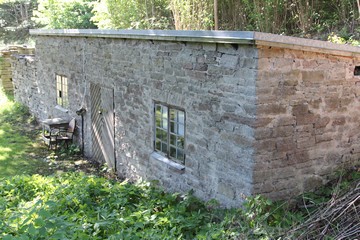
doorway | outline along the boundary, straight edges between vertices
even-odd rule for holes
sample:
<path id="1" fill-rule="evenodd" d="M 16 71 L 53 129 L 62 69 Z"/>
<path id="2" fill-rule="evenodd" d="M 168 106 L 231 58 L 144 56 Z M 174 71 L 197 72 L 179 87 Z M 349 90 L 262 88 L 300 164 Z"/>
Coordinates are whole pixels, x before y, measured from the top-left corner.
<path id="1" fill-rule="evenodd" d="M 91 115 L 92 144 L 93 159 L 94 159 L 101 163 L 106 163 L 108 167 L 116 171 L 115 153 L 114 138 L 115 133 L 114 126 L 114 90 L 111 88 L 101 86 L 98 84 L 90 83 Z"/>

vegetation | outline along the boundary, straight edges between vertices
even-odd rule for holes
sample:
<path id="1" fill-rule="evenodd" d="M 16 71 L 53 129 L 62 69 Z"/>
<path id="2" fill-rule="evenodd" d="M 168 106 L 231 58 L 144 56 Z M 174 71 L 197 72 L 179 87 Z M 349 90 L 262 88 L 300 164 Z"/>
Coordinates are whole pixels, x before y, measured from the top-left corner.
<path id="1" fill-rule="evenodd" d="M 323 236 L 330 238 L 340 236 L 359 236 L 358 220 L 360 181 L 360 171 L 355 168 L 349 174 L 339 173 L 341 180 L 319 190 L 302 196 L 295 202 L 273 202 L 260 196 L 246 198 L 242 209 L 221 209 L 215 201 L 203 202 L 195 198 L 192 194 L 165 193 L 156 183 L 139 182 L 134 184 L 124 181 L 119 181 L 103 167 L 95 166 L 85 162 L 79 155 L 79 148 L 72 146 L 68 149 L 56 152 L 50 151 L 39 142 L 39 129 L 25 107 L 16 103 L 1 92 L 0 97 L 0 177 L 0 239 L 9 239 L 317 239 Z M 351 216 L 339 218 L 331 217 L 331 214 Z M 315 225 L 325 227 L 313 229 Z M 330 216 L 325 219 L 317 216 Z M 333 203 L 342 203 L 341 207 Z"/>
<path id="2" fill-rule="evenodd" d="M 38 7 L 34 14 L 33 20 L 41 26 L 46 28 L 59 29 L 79 28 L 80 29 L 96 28 L 95 24 L 91 19 L 93 16 L 92 9 L 93 11 L 93 4 L 97 1 L 95 0 L 44 0 L 39 2 Z"/>
<path id="3" fill-rule="evenodd" d="M 37 8 L 37 0 L 0 0 L 0 39 L 6 43 L 22 43 L 27 41 L 29 37 L 29 29 L 38 27 L 32 19 L 33 10 Z"/>
<path id="4" fill-rule="evenodd" d="M 187 1 L 175 0 L 80 0 L 73 1 L 66 0 L 0 0 L 0 39 L 10 42 L 17 40 L 19 42 L 24 41 L 29 37 L 28 32 L 29 28 L 90 28 L 113 29 L 166 29 L 189 30 L 205 30 L 214 29 L 216 25 L 219 30 L 243 30 L 258 31 L 290 35 L 327 40 L 327 37 L 333 33 L 338 36 L 345 39 L 359 39 L 360 30 L 359 25 L 359 1 L 355 0 L 248 0 L 191 0 Z"/>
<path id="5" fill-rule="evenodd" d="M 94 6 L 94 17 L 92 18 L 96 23 L 99 28 L 112 29 L 168 29 L 172 28 L 172 22 L 171 13 L 168 8 L 168 0 L 101 0 Z"/>
<path id="6" fill-rule="evenodd" d="M 30 131 L 31 127 L 30 122 L 33 120 L 29 114 L 27 108 L 13 101 L 8 101 L 7 96 L 0 90 L 0 177 L 10 176 L 22 174 L 31 174 L 41 169 L 44 170 L 47 165 L 43 162 L 38 160 L 37 158 L 42 150 L 36 151 L 33 150 L 39 147 L 32 139 L 37 135 Z M 21 126 L 25 123 L 27 127 Z"/>

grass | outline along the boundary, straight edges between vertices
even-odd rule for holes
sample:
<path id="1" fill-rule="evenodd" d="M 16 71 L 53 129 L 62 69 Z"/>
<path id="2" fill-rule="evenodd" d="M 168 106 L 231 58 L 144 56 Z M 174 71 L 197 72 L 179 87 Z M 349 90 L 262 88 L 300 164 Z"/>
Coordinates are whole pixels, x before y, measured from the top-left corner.
<path id="1" fill-rule="evenodd" d="M 40 146 L 38 141 L 34 141 L 37 137 L 32 128 L 33 126 L 30 124 L 33 119 L 29 114 L 27 108 L 13 101 L 10 96 L 6 95 L 3 91 L 0 91 L 0 177 L 12 176 L 16 175 L 40 173 L 46 169 L 48 165 L 41 159 L 44 157 L 45 151 L 44 147 Z M 27 123 L 28 129 L 21 128 L 23 123 Z"/>
<path id="2" fill-rule="evenodd" d="M 30 175 L 34 174 L 49 175 L 59 172 L 76 171 L 80 170 L 89 173 L 99 172 L 99 166 L 83 159 L 80 155 L 79 148 L 73 145 L 66 149 L 61 149 L 57 152 L 53 151 L 49 151 L 48 147 L 44 144 L 41 138 L 41 129 L 26 107 L 14 101 L 13 96 L 5 93 L 0 88 L 0 178 L 18 175 Z"/>

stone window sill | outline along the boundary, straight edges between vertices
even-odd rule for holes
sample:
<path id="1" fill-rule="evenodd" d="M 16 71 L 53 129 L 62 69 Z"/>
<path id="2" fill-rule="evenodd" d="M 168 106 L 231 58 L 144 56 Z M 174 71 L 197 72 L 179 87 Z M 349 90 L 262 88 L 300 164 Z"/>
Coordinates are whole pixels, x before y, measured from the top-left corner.
<path id="1" fill-rule="evenodd" d="M 55 109 L 62 111 L 60 112 L 68 113 L 69 110 L 62 107 L 63 106 L 57 105 L 56 104 Z"/>
<path id="2" fill-rule="evenodd" d="M 161 162 L 167 165 L 171 168 L 180 172 L 184 172 L 185 170 L 185 166 L 172 161 L 167 158 L 156 152 L 153 152 L 150 156 L 150 158 Z"/>

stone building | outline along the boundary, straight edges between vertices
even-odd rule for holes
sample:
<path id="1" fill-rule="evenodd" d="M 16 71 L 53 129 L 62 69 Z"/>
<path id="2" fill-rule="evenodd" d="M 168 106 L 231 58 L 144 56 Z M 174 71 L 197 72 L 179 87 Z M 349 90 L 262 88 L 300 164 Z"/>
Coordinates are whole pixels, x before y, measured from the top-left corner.
<path id="1" fill-rule="evenodd" d="M 193 189 L 196 196 L 206 200 L 216 199 L 225 206 L 240 206 L 245 195 L 262 194 L 273 199 L 285 199 L 311 189 L 326 182 L 329 176 L 340 167 L 349 167 L 359 163 L 360 149 L 360 98 L 360 49 L 356 47 L 256 32 L 189 31 L 79 30 L 32 30 L 31 34 L 37 39 L 35 59 L 23 58 L 13 61 L 15 92 L 16 98 L 29 106 L 38 119 L 58 117 L 77 118 L 77 140 L 79 145 L 83 138 L 85 155 L 96 160 L 107 164 L 121 176 L 134 180 L 141 178 L 146 180 L 157 179 L 168 191 L 185 192 Z M 80 109 L 85 109 L 84 126 L 76 112 Z"/>

